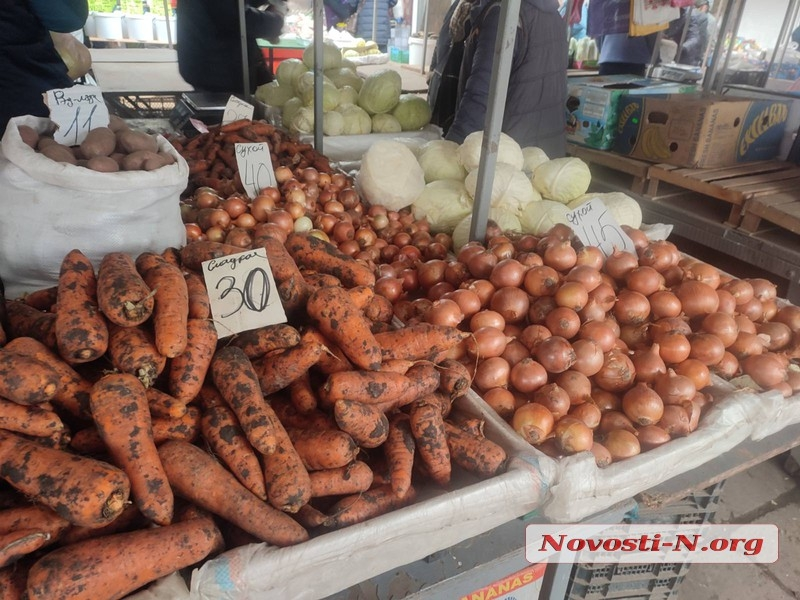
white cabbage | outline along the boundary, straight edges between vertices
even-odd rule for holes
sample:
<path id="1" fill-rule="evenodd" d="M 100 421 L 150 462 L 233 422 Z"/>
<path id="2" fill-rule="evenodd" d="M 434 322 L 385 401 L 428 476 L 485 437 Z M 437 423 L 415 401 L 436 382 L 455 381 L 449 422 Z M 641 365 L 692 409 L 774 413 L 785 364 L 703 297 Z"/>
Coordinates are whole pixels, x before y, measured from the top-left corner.
<path id="1" fill-rule="evenodd" d="M 313 107 L 303 106 L 297 110 L 292 119 L 290 125 L 290 131 L 296 134 L 298 133 L 309 134 L 314 132 L 314 111 Z"/>
<path id="2" fill-rule="evenodd" d="M 526 147 L 522 149 L 523 159 L 523 165 L 522 170 L 530 176 L 538 166 L 549 160 L 549 158 L 545 152 L 539 147 L 532 146 L 530 147 Z"/>
<path id="3" fill-rule="evenodd" d="M 427 100 L 415 94 L 407 93 L 409 94 L 401 94 L 397 103 L 392 112 L 399 122 L 403 131 L 416 131 L 429 124 L 432 115 L 430 106 Z"/>
<path id="4" fill-rule="evenodd" d="M 566 205 L 562 203 L 549 200 L 541 200 L 543 201 L 529 203 L 523 210 L 519 218 L 524 233 L 529 233 L 537 236 L 541 236 L 547 233 L 554 225 L 562 223 L 568 224 L 566 216 L 571 209 Z"/>
<path id="5" fill-rule="evenodd" d="M 308 69 L 301 59 L 295 58 L 290 58 L 281 61 L 276 70 L 276 78 L 280 85 L 294 89 L 298 78 L 304 73 L 308 71 Z"/>
<path id="6" fill-rule="evenodd" d="M 426 182 L 440 180 L 451 179 L 463 181 L 467 173 L 458 160 L 458 143 L 448 140 L 441 139 L 428 141 L 418 151 L 418 161 L 423 169 Z"/>
<path id="7" fill-rule="evenodd" d="M 348 104 L 337 106 L 335 110 L 343 115 L 344 127 L 342 133 L 344 135 L 358 135 L 371 133 L 371 129 L 372 123 L 371 118 L 368 113 L 356 105 Z"/>
<path id="8" fill-rule="evenodd" d="M 466 216 L 471 214 L 473 202 L 462 181 L 442 179 L 426 184 L 422 192 L 412 205 L 413 212 L 415 219 L 427 218 L 431 231 L 435 233 L 442 232 L 450 234 L 458 223 Z"/>
<path id="9" fill-rule="evenodd" d="M 294 96 L 294 90 L 292 86 L 281 86 L 278 81 L 273 81 L 257 87 L 254 95 L 256 99 L 270 106 L 281 107 L 285 104 L 285 102 Z"/>
<path id="10" fill-rule="evenodd" d="M 526 205 L 531 202 L 540 201 L 542 198 L 522 171 L 506 163 L 498 162 L 495 169 L 492 185 L 490 204 L 492 208 L 498 208 L 519 215 Z M 471 197 L 475 197 L 477 190 L 477 180 L 479 168 L 476 168 L 469 172 L 465 179 L 465 186 Z"/>
<path id="11" fill-rule="evenodd" d="M 282 123 L 285 127 L 290 128 L 293 119 L 298 110 L 303 107 L 302 100 L 298 97 L 293 97 L 285 102 L 282 108 L 281 115 Z"/>
<path id="12" fill-rule="evenodd" d="M 361 87 L 363 83 L 363 78 L 353 71 L 347 68 L 340 67 L 335 69 L 327 69 L 324 73 L 336 86 L 338 88 L 348 85 L 358 91 Z"/>
<path id="13" fill-rule="evenodd" d="M 607 193 L 590 193 L 582 195 L 569 203 L 568 207 L 572 210 L 593 198 L 600 199 L 619 225 L 626 225 L 637 229 L 641 227 L 642 221 L 642 211 L 640 206 L 635 199 L 621 192 L 609 192 Z"/>
<path id="14" fill-rule="evenodd" d="M 424 175 L 412 151 L 403 144 L 392 140 L 379 140 L 371 145 L 362 157 L 361 166 L 356 178 L 359 190 L 368 203 L 385 206 L 388 210 L 399 210 L 412 204 L 419 196 L 425 186 Z"/>
<path id="15" fill-rule="evenodd" d="M 340 67 L 342 62 L 342 55 L 341 51 L 332 40 L 323 40 L 323 71 Z M 310 71 L 314 69 L 314 44 L 309 44 L 303 52 L 302 61 Z"/>
<path id="16" fill-rule="evenodd" d="M 380 113 L 372 116 L 372 132 L 377 133 L 398 133 L 403 131 L 399 122 L 391 113 Z"/>
<path id="17" fill-rule="evenodd" d="M 522 232 L 522 226 L 517 216 L 501 209 L 490 209 L 489 214 L 489 219 L 499 226 L 503 232 Z M 452 233 L 453 249 L 456 254 L 469 240 L 469 232 L 473 214 L 469 214 L 456 226 Z"/>
<path id="18" fill-rule="evenodd" d="M 378 72 L 370 74 L 365 78 L 359 93 L 358 105 L 372 115 L 391 111 L 399 101 L 402 85 L 401 75 L 396 71 L 389 68 Z"/>
<path id="19" fill-rule="evenodd" d="M 587 191 L 591 181 L 591 173 L 588 166 L 583 160 L 573 157 L 567 157 L 549 160 L 536 168 L 532 177 L 532 184 L 544 198 L 561 202 L 566 204 L 582 195 Z"/>
<path id="20" fill-rule="evenodd" d="M 322 86 L 323 112 L 327 112 L 333 110 L 338 106 L 340 97 L 338 89 L 330 82 L 323 79 Z M 314 102 L 314 86 L 304 88 L 301 94 L 301 98 L 306 106 L 313 106 Z"/>
<path id="21" fill-rule="evenodd" d="M 323 114 L 323 133 L 328 136 L 335 136 L 342 135 L 344 128 L 344 118 L 342 114 L 334 110 Z"/>
<path id="22" fill-rule="evenodd" d="M 357 104 L 358 98 L 358 91 L 351 86 L 345 85 L 339 89 L 339 105 L 348 104 Z"/>
<path id="23" fill-rule="evenodd" d="M 478 167 L 480 159 L 483 136 L 483 131 L 477 131 L 468 135 L 460 146 L 458 152 L 459 160 L 464 167 L 468 172 Z M 523 166 L 523 157 L 522 150 L 518 143 L 508 135 L 501 132 L 498 145 L 497 162 L 503 162 L 513 166 L 520 171 Z"/>

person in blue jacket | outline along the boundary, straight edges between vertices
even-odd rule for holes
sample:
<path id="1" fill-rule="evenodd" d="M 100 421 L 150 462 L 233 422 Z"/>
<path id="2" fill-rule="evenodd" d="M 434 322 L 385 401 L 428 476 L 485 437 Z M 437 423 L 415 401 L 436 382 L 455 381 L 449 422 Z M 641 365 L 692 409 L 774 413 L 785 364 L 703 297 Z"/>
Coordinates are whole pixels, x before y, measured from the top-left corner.
<path id="1" fill-rule="evenodd" d="M 391 16 L 390 11 L 396 4 L 398 0 L 362 0 L 358 12 L 356 19 L 356 28 L 355 37 L 367 40 L 374 40 L 377 44 L 381 52 L 386 52 L 388 42 L 391 32 Z M 377 19 L 375 23 L 375 35 L 373 39 L 373 15 L 377 9 Z"/>
<path id="2" fill-rule="evenodd" d="M 68 69 L 54 47 L 49 31 L 67 33 L 84 28 L 88 14 L 88 0 L 5 0 L 0 11 L 0 89 L 4 93 L 0 103 L 0 134 L 4 132 L 10 118 L 23 115 L 48 116 L 49 111 L 43 100 L 42 94 L 48 90 L 70 87 L 75 83 L 68 75 Z"/>

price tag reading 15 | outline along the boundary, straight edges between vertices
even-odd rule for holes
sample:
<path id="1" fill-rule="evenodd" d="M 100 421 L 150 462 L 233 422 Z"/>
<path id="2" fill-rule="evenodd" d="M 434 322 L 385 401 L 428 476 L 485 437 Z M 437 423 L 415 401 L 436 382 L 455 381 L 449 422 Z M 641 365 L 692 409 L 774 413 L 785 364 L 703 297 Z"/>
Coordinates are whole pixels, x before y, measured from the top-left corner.
<path id="1" fill-rule="evenodd" d="M 209 294 L 212 316 L 219 338 L 269 325 L 286 322 L 287 318 L 276 289 L 274 280 L 264 247 L 207 261 L 202 264 L 204 278 Z"/>
<path id="2" fill-rule="evenodd" d="M 261 190 L 267 187 L 273 187 L 277 185 L 270 155 L 269 147 L 265 141 L 257 143 L 235 143 L 235 152 L 239 174 L 246 192 L 250 198 L 255 198 Z"/>
<path id="3" fill-rule="evenodd" d="M 615 249 L 636 254 L 636 250 L 633 242 L 630 238 L 621 228 L 607 208 L 599 198 L 593 198 L 588 201 L 566 215 L 568 223 L 583 244 L 598 247 L 606 257 L 613 253 Z"/>

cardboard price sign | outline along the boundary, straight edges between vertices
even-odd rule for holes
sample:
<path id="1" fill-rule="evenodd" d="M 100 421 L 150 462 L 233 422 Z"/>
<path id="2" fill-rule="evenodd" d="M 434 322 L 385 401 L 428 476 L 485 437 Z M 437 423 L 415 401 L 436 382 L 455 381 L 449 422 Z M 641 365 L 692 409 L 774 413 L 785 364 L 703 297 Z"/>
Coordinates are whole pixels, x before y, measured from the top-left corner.
<path id="1" fill-rule="evenodd" d="M 224 125 L 242 119 L 252 119 L 254 112 L 254 106 L 246 102 L 235 96 L 231 95 L 225 107 L 221 123 Z"/>
<path id="2" fill-rule="evenodd" d="M 234 144 L 238 170 L 241 181 L 249 198 L 255 198 L 261 190 L 267 187 L 278 187 L 270 155 L 269 147 L 265 141 L 256 143 L 238 143 Z"/>
<path id="3" fill-rule="evenodd" d="M 611 255 L 615 249 L 637 254 L 633 241 L 621 228 L 600 198 L 593 198 L 566 215 L 568 223 L 581 241 L 586 245 L 598 247 L 606 257 Z"/>
<path id="4" fill-rule="evenodd" d="M 70 88 L 48 90 L 45 95 L 45 102 L 49 108 L 50 118 L 55 124 L 57 128 L 54 134 L 55 141 L 68 146 L 78 145 L 83 141 L 90 130 L 99 127 L 106 127 L 109 123 L 109 113 L 102 95 L 102 91 L 96 86 L 76 85 Z"/>
<path id="5" fill-rule="evenodd" d="M 287 321 L 284 309 L 281 303 L 264 247 L 236 254 L 209 260 L 202 264 L 204 278 L 210 299 L 212 316 L 218 336 L 222 338 L 241 332 Z"/>

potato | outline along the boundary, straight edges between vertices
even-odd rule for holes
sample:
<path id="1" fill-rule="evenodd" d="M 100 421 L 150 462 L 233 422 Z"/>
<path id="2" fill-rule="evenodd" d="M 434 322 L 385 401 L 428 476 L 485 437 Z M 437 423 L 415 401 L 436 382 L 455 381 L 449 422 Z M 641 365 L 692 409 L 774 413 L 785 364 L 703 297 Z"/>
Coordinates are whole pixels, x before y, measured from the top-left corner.
<path id="1" fill-rule="evenodd" d="M 139 170 L 154 170 L 163 166 L 163 162 L 157 153 L 146 150 L 140 150 L 131 153 L 125 156 L 122 161 L 122 169 L 126 171 Z"/>
<path id="2" fill-rule="evenodd" d="M 71 148 L 56 142 L 48 145 L 39 152 L 54 161 L 77 165 L 77 160 Z"/>
<path id="3" fill-rule="evenodd" d="M 106 157 L 110 155 L 114 150 L 116 146 L 116 137 L 113 131 L 107 127 L 98 127 L 89 131 L 82 143 L 80 145 L 80 150 L 83 157 L 89 159 L 101 156 Z"/>
<path id="4" fill-rule="evenodd" d="M 126 155 L 125 153 L 117 152 L 114 153 L 109 156 L 118 163 L 119 168 L 122 168 L 122 162 Z"/>
<path id="5" fill-rule="evenodd" d="M 158 155 L 163 159 L 164 165 L 164 166 L 173 164 L 177 162 L 174 156 L 173 155 L 166 152 L 158 152 Z"/>
<path id="6" fill-rule="evenodd" d="M 45 148 L 52 145 L 57 143 L 52 137 L 46 136 L 41 136 L 37 143 L 36 149 L 41 152 Z"/>
<path id="7" fill-rule="evenodd" d="M 116 115 L 109 115 L 109 123 L 108 128 L 115 132 L 115 133 L 121 130 L 125 130 L 130 129 L 128 125 L 123 119 Z"/>
<path id="8" fill-rule="evenodd" d="M 156 170 L 168 164 L 163 154 L 156 153 L 152 156 L 147 156 L 143 164 L 143 170 L 149 171 Z"/>
<path id="9" fill-rule="evenodd" d="M 97 156 L 88 160 L 86 165 L 89 169 L 100 172 L 107 173 L 116 172 L 120 170 L 120 165 L 113 158 L 106 156 Z"/>
<path id="10" fill-rule="evenodd" d="M 18 128 L 19 133 L 24 143 L 30 146 L 31 148 L 36 149 L 40 137 L 37 131 L 30 127 L 25 125 L 20 125 Z"/>
<path id="11" fill-rule="evenodd" d="M 116 133 L 117 145 L 118 150 L 129 154 L 138 151 L 149 151 L 155 153 L 158 151 L 158 144 L 155 137 L 144 132 L 129 130 L 121 130 Z"/>

